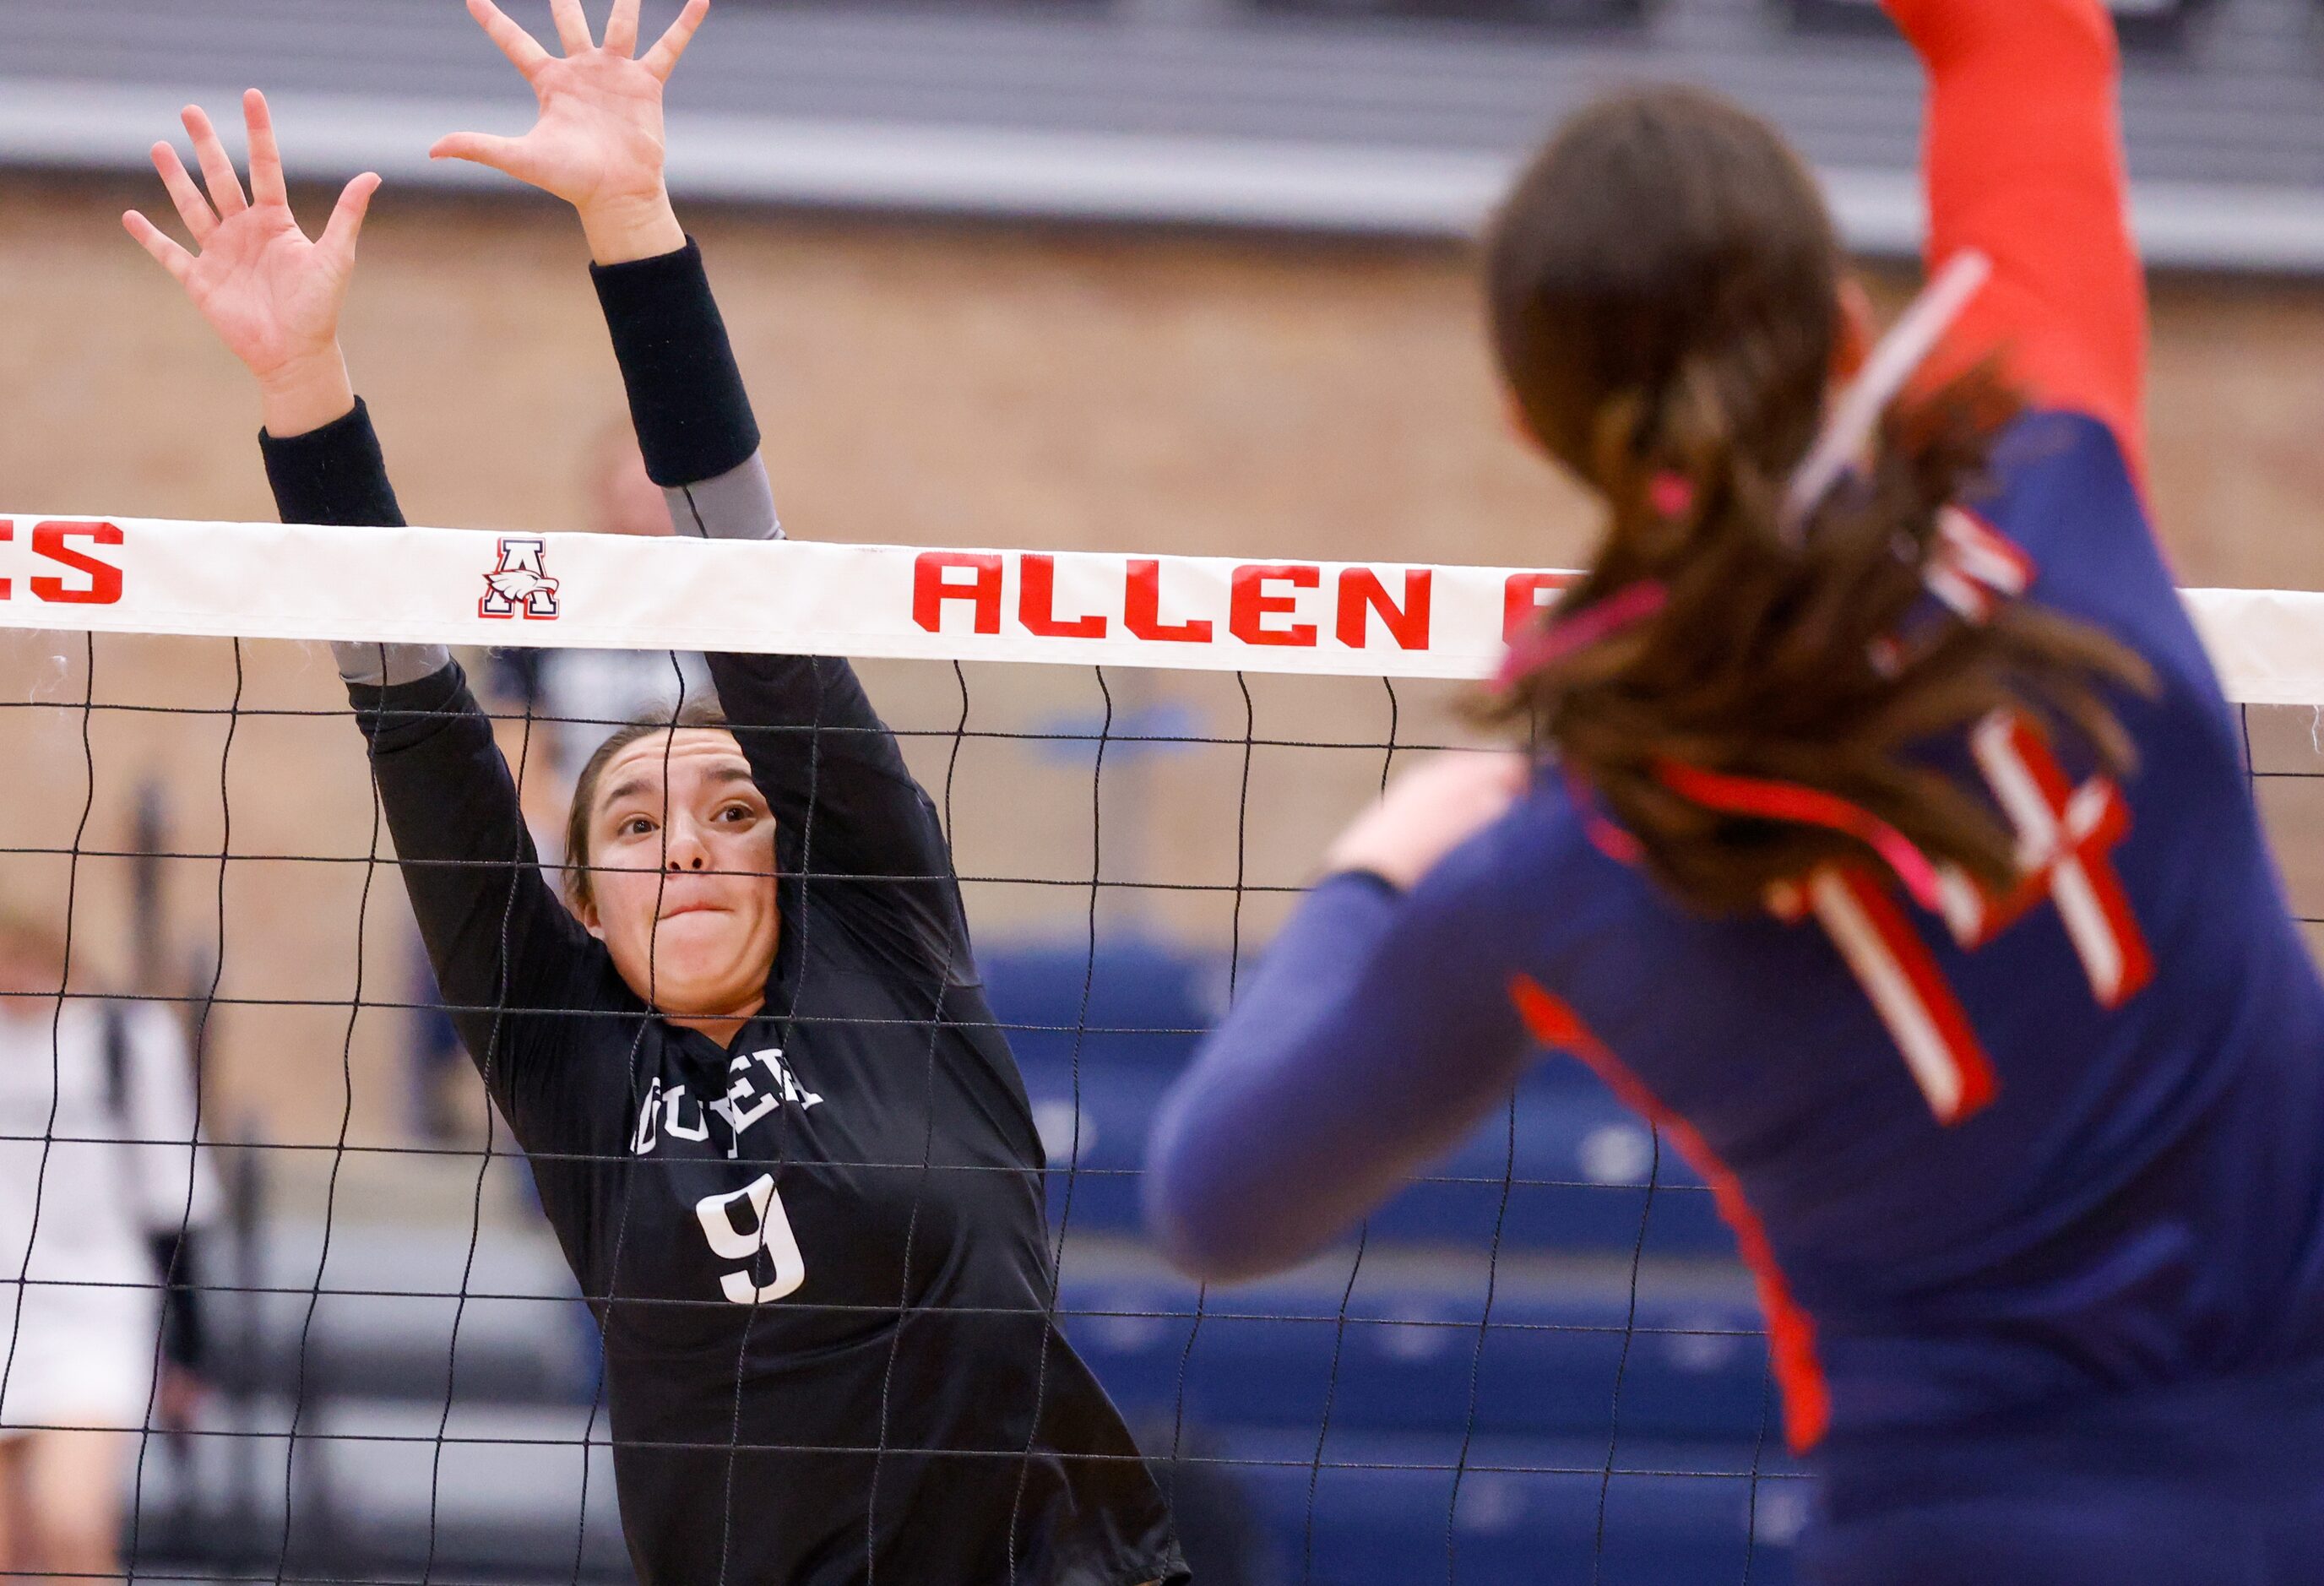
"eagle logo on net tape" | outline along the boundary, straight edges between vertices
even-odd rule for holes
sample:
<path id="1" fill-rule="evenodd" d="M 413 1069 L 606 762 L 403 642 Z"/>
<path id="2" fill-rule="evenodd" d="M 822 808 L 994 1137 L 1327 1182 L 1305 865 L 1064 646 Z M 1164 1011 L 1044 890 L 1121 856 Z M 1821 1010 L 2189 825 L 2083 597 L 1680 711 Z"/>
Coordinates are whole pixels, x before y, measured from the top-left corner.
<path id="1" fill-rule="evenodd" d="M 545 572 L 546 540 L 537 537 L 502 537 L 498 541 L 498 565 L 483 577 L 487 587 L 478 604 L 478 616 L 489 619 L 556 620 L 560 614 L 558 595 L 561 582 Z"/>

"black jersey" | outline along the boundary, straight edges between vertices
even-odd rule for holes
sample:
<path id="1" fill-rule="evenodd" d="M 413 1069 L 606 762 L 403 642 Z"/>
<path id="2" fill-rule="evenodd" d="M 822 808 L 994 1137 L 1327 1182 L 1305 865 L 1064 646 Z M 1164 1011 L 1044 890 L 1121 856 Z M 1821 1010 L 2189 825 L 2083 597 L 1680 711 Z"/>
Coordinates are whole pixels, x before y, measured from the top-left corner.
<path id="1" fill-rule="evenodd" d="M 1053 1324 L 1054 1270 L 1045 1244 L 1040 1144 L 1014 1063 L 977 986 L 956 883 L 938 817 L 844 660 L 713 657 L 718 695 L 777 820 L 783 928 L 764 1010 L 727 1046 L 655 1019 L 542 878 L 505 761 L 456 665 L 385 687 L 350 687 L 410 895 L 447 1000 L 495 1101 L 530 1157 L 548 1215 L 604 1331 L 609 1416 L 624 1530 L 646 1586 L 1028 1583 L 1113 1586 L 1185 1579 L 1162 1498 L 1111 1404 Z M 396 516 L 365 415 L 267 449 L 285 513 L 327 521 Z"/>

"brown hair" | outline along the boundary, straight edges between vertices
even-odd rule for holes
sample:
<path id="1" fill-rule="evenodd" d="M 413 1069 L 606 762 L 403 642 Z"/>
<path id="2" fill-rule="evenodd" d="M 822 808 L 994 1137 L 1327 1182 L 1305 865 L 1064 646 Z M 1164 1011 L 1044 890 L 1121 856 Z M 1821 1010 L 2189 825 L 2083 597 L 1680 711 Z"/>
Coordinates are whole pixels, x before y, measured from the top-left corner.
<path id="1" fill-rule="evenodd" d="M 685 730 L 729 730 L 729 722 L 715 699 L 701 698 L 686 702 L 674 714 L 633 719 L 621 726 L 594 751 L 576 779 L 567 824 L 564 888 L 568 904 L 577 912 L 594 904 L 590 853 L 589 826 L 604 768 L 616 755 L 632 745 L 655 734 Z"/>
<path id="2" fill-rule="evenodd" d="M 1526 424 L 1551 455 L 1606 498 L 1611 519 L 1594 564 L 1551 616 L 1570 616 L 1635 585 L 1660 585 L 1661 609 L 1524 671 L 1484 711 L 1491 721 L 1532 730 L 1637 844 L 1649 871 L 1689 904 L 1712 913 L 1758 907 L 1770 887 L 1831 862 L 1882 863 L 1859 840 L 1822 826 L 1722 813 L 1671 790 L 1670 765 L 1794 784 L 1844 799 L 1895 828 L 1928 855 L 1999 885 L 2015 875 L 2015 842 L 1987 798 L 1904 752 L 1914 744 L 2009 709 L 2047 733 L 2069 726 L 2116 770 L 2132 753 L 2103 696 L 2107 683 L 2152 686 L 2144 663 L 2105 634 L 2019 602 L 2004 604 L 1984 623 L 1949 620 L 1923 642 L 1877 657 L 1922 601 L 1941 509 L 1980 488 L 1997 438 L 2022 406 L 1989 365 L 1895 404 L 1883 418 L 1868 475 L 1846 481 L 1789 532 L 1780 519 L 1788 480 L 1817 438 L 1843 329 L 1841 245 L 1812 176 L 1772 127 L 1720 97 L 1663 87 L 1618 94 L 1577 114 L 1521 176 L 1488 244 L 1488 302 L 1498 359 Z"/>

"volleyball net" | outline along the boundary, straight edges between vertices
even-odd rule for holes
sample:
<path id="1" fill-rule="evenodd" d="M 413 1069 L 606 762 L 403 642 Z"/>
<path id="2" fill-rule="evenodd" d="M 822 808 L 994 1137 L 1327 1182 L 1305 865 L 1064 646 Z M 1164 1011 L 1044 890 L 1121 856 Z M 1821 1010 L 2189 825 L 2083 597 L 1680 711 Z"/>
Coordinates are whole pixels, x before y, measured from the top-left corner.
<path id="1" fill-rule="evenodd" d="M 136 1580 L 586 1581 L 625 1579 L 594 1323 L 530 1198 L 521 1158 L 457 1048 L 428 975 L 327 640 L 453 644 L 494 715 L 543 852 L 552 852 L 576 764 L 620 720 L 705 686 L 690 651 L 848 655 L 945 816 L 991 1001 L 1012 1042 L 1047 1151 L 1057 1317 L 1171 1488 L 1203 1582 L 1785 1581 L 1806 1500 L 1783 1443 L 1752 1290 L 1702 1183 L 1576 1065 L 1545 1064 L 1479 1134 L 1328 1256 L 1277 1280 L 1208 1291 L 1177 1278 L 1146 1247 L 1138 1222 L 1139 1163 L 1157 1102 L 1311 876 L 1325 844 L 1406 755 L 1463 742 L 1456 704 L 1567 578 L 1554 570 L 285 526 L 22 516 L 0 520 L 0 753 L 14 770 L 0 823 L 0 905 L 34 936 L 53 926 L 57 981 L 10 986 L 0 1129 L 0 1305 L 12 1308 L 0 1430 L 77 1425 L 58 1383 L 97 1352 L 122 1296 L 196 1296 L 189 1378 L 161 1368 L 180 1341 L 138 1339 L 127 1521 Z M 2324 595 L 2206 590 L 2187 597 L 2246 724 L 2256 788 L 2300 902 L 2317 899 L 2324 861 Z M 135 1271 L 95 1254 L 105 1220 L 200 1236 Z M 200 1081 L 173 1114 L 138 1065 L 192 1059 Z"/>

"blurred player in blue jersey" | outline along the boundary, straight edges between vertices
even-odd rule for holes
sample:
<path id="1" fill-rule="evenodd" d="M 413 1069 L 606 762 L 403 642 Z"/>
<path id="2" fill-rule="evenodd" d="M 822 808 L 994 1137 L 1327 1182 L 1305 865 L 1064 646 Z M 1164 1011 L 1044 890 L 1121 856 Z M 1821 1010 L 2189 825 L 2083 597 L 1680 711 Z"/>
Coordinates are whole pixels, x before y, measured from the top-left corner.
<path id="1" fill-rule="evenodd" d="M 1702 1171 L 1757 1275 L 1793 1442 L 1821 1478 L 1802 1569 L 1813 1581 L 1895 1585 L 2324 1581 L 2324 996 L 2262 840 L 2236 726 L 2152 537 L 2142 485 L 2144 290 L 2126 219 L 2114 35 L 2099 0 L 1887 0 L 1930 70 L 1931 292 L 1869 358 L 1832 227 L 1810 177 L 1769 127 L 1705 94 L 1630 92 L 1579 114 L 1521 179 L 1489 247 L 1489 291 L 1499 363 L 1528 435 L 1605 498 L 1610 524 L 1590 572 L 1509 660 L 1492 708 L 1542 755 L 1462 756 L 1416 770 L 1360 822 L 1161 1119 L 1148 1187 L 1154 1226 L 1181 1265 L 1213 1279 L 1241 1278 L 1308 1257 L 1467 1134 L 1546 1047 L 1589 1061 Z"/>

